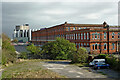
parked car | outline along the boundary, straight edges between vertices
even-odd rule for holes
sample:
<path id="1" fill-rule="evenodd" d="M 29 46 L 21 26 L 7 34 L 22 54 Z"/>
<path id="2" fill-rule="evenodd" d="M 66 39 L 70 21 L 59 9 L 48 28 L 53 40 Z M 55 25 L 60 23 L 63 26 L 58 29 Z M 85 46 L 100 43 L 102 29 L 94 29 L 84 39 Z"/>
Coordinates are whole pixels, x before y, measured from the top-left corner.
<path id="1" fill-rule="evenodd" d="M 109 68 L 109 64 L 107 64 L 104 62 L 99 62 L 95 63 L 96 64 L 92 67 L 95 69 L 108 68 Z"/>
<path id="2" fill-rule="evenodd" d="M 105 59 L 94 59 L 93 61 L 89 63 L 89 66 L 94 66 L 96 64 L 94 63 L 100 62 L 104 62 L 105 64 Z"/>

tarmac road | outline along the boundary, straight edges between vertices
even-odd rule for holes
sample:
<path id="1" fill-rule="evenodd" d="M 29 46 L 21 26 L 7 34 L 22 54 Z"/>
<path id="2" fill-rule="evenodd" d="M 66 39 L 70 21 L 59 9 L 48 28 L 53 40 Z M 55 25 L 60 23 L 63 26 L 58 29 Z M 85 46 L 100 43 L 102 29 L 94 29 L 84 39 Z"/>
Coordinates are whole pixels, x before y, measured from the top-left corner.
<path id="1" fill-rule="evenodd" d="M 60 61 L 56 62 L 50 61 L 52 62 L 48 61 L 49 62 L 40 62 L 43 64 L 41 65 L 48 69 L 58 73 L 69 78 L 107 78 L 107 76 L 105 75 L 103 75 L 99 73 L 90 72 L 87 70 L 86 70 L 74 65 L 70 65 L 68 61 Z"/>

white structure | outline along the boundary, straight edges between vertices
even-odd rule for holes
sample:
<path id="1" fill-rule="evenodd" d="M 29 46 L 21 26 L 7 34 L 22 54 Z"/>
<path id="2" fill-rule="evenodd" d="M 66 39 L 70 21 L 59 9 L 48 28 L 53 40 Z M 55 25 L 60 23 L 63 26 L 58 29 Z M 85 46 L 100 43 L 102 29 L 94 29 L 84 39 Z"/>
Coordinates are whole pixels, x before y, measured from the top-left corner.
<path id="1" fill-rule="evenodd" d="M 29 24 L 24 24 L 20 26 L 20 24 L 19 26 L 18 24 L 14 30 L 13 39 L 17 39 L 19 43 L 20 42 L 27 42 L 31 41 L 31 38 L 32 34 L 31 36 L 32 31 L 35 31 L 30 29 L 29 28 Z"/>

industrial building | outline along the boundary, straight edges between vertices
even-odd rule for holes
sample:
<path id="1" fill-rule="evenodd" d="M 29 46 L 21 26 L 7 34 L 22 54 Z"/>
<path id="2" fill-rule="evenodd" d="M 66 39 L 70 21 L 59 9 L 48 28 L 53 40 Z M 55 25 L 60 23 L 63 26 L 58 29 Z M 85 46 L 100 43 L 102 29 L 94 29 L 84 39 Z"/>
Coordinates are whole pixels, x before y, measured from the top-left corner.
<path id="1" fill-rule="evenodd" d="M 17 42 L 21 42 L 25 43 L 31 41 L 31 34 L 32 30 L 30 29 L 29 28 L 29 24 L 24 24 L 22 25 L 16 25 L 16 27 L 15 27 L 13 35 L 13 39 L 17 39 L 19 41 Z"/>
<path id="2" fill-rule="evenodd" d="M 97 53 L 104 53 L 102 54 L 109 53 L 113 53 L 120 52 L 120 27 L 109 26 L 105 21 L 103 24 L 76 24 L 64 22 L 66 23 L 58 25 L 48 28 L 46 28 L 32 32 L 32 38 L 31 42 L 35 44 L 37 46 L 41 46 L 50 41 L 55 41 L 56 37 L 59 37 L 64 38 L 70 41 L 71 42 L 75 43 L 77 48 L 81 47 L 85 47 L 90 54 Z"/>

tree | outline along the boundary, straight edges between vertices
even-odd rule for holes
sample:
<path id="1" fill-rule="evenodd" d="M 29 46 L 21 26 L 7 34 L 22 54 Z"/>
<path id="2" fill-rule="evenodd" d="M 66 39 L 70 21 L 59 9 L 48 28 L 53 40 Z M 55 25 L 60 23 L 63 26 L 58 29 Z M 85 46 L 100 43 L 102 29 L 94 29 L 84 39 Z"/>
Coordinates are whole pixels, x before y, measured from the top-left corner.
<path id="1" fill-rule="evenodd" d="M 86 62 L 88 58 L 88 54 L 86 49 L 82 47 L 81 46 L 75 54 L 73 54 L 72 63 L 85 63 Z"/>
<path id="2" fill-rule="evenodd" d="M 43 47 L 42 45 L 42 51 L 41 51 L 44 57 L 44 58 L 55 59 L 66 59 L 70 58 L 70 55 L 77 50 L 74 43 L 70 43 L 69 41 L 64 39 L 65 38 L 56 38 L 56 41 L 52 42 L 50 42 L 46 43 Z"/>
<path id="3" fill-rule="evenodd" d="M 18 41 L 15 37 L 14 41 L 13 39 L 12 42 L 17 43 L 18 43 Z"/>
<path id="4" fill-rule="evenodd" d="M 29 57 L 34 58 L 40 58 L 41 56 L 40 52 L 40 48 L 35 46 L 33 45 L 35 44 L 30 44 L 32 45 L 27 46 L 27 50 L 29 51 L 28 55 L 29 53 Z"/>
<path id="5" fill-rule="evenodd" d="M 11 62 L 15 62 L 16 60 L 16 55 L 14 46 L 11 45 L 11 42 L 9 37 L 3 33 L 2 36 L 2 64 L 5 64 Z"/>

